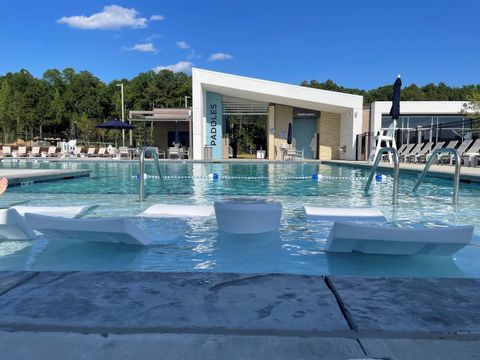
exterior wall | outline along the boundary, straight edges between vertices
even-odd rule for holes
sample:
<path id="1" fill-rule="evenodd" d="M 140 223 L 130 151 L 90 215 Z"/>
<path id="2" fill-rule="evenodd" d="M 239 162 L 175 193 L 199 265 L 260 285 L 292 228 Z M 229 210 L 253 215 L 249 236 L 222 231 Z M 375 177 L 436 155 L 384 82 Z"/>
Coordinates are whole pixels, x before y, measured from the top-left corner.
<path id="1" fill-rule="evenodd" d="M 466 101 L 402 101 L 400 104 L 400 114 L 419 115 L 450 115 L 448 114 L 458 115 Z M 387 115 L 389 114 L 392 103 L 388 101 L 379 101 L 371 103 L 370 126 L 371 132 L 375 132 L 381 128 L 382 115 Z"/>
<path id="2" fill-rule="evenodd" d="M 275 133 L 274 145 L 277 150 L 277 155 L 275 159 L 281 159 L 282 155 L 280 150 L 283 144 L 284 147 L 288 146 L 286 136 L 283 138 L 280 136 L 283 131 L 287 135 L 288 129 L 288 124 L 292 121 L 293 115 L 293 107 L 277 104 L 275 104 L 275 123 L 274 121 Z"/>
<path id="3" fill-rule="evenodd" d="M 162 122 L 156 121 L 158 122 L 154 122 L 154 129 L 153 127 L 154 135 L 154 146 L 158 147 L 161 150 L 165 150 L 173 144 L 168 144 L 168 132 L 175 132 L 175 121 Z M 182 121 L 178 121 L 178 130 L 181 132 L 189 132 L 189 126 L 188 122 Z"/>
<path id="4" fill-rule="evenodd" d="M 340 159 L 349 160 L 356 160 L 356 141 L 357 135 L 361 133 L 362 129 L 363 121 L 363 111 L 362 107 L 358 107 L 346 112 L 343 112 L 340 116 L 341 119 L 340 124 L 340 147 L 345 150 L 340 152 Z"/>
<path id="5" fill-rule="evenodd" d="M 267 126 L 267 145 L 268 159 L 273 160 L 275 159 L 275 131 L 276 133 L 275 124 L 275 105 L 271 104 L 270 103 L 268 111 Z M 273 134 L 270 130 L 271 129 L 275 129 Z"/>
<path id="6" fill-rule="evenodd" d="M 339 151 L 340 143 L 340 114 L 331 113 L 325 112 L 321 112 L 320 118 L 317 121 L 317 126 L 319 134 L 319 159 L 323 160 L 340 159 L 340 149 Z"/>
<path id="7" fill-rule="evenodd" d="M 203 134 L 205 133 L 206 121 L 205 108 L 206 110 L 205 99 L 205 92 L 202 88 L 201 83 L 194 81 L 192 83 L 192 135 L 193 159 L 197 160 L 201 160 L 203 157 L 203 151 L 204 139 Z"/>

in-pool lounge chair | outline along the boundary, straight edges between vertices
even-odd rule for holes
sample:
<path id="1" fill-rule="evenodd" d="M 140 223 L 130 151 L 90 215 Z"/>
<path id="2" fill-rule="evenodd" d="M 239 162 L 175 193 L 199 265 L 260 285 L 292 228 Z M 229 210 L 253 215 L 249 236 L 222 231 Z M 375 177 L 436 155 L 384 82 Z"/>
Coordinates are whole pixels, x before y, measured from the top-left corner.
<path id="1" fill-rule="evenodd" d="M 372 225 L 368 225 L 343 222 L 335 222 L 327 240 L 326 250 L 330 252 L 358 252 L 368 254 L 397 255 L 411 255 L 420 254 L 431 255 L 450 256 L 471 242 L 474 228 L 473 226 L 456 226 L 429 228 L 402 228 Z"/>
<path id="2" fill-rule="evenodd" d="M 316 207 L 304 206 L 303 209 L 307 220 L 312 221 L 357 221 L 380 222 L 385 222 L 386 220 L 385 216 L 380 210 L 373 208 L 342 208 L 320 207 Z"/>
<path id="3" fill-rule="evenodd" d="M 26 222 L 23 216 L 18 213 L 15 209 L 0 209 L 0 240 L 32 240 L 36 238 L 36 235 L 30 226 Z"/>
<path id="4" fill-rule="evenodd" d="M 157 204 L 148 208 L 137 216 L 142 217 L 177 217 L 181 218 L 188 217 L 208 217 L 214 215 L 214 207 L 207 205 L 188 205 L 166 204 Z"/>
<path id="5" fill-rule="evenodd" d="M 114 218 L 76 219 L 70 219 L 53 216 L 48 216 L 26 213 L 25 216 L 26 223 L 33 229 L 40 232 L 53 240 L 75 240 L 95 242 L 121 243 L 135 245 L 150 245 L 152 242 L 151 238 L 141 229 L 128 219 L 119 217 Z"/>

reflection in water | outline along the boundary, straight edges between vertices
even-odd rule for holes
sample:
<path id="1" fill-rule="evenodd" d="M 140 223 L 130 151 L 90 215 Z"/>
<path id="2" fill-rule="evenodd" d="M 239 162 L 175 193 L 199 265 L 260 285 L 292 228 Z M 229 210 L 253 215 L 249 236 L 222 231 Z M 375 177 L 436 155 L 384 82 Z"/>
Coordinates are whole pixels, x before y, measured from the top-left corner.
<path id="1" fill-rule="evenodd" d="M 401 255 L 370 255 L 358 253 L 325 253 L 327 263 L 328 273 L 332 275 L 384 276 L 393 277 L 461 277 L 465 275 L 457 266 L 452 257 L 446 256 L 420 255 L 407 256 Z"/>

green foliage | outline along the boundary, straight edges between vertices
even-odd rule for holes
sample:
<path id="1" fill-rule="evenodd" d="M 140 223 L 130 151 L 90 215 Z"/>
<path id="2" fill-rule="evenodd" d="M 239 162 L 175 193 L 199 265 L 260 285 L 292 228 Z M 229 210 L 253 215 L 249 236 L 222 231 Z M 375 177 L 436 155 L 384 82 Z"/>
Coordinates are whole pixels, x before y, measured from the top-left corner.
<path id="1" fill-rule="evenodd" d="M 115 85 L 124 83 L 125 116 L 128 117 L 128 110 L 149 110 L 154 107 L 183 107 L 185 96 L 191 96 L 191 77 L 183 73 L 176 73 L 166 70 L 156 73 L 152 71 L 142 73 L 130 80 L 115 80 L 106 84 L 88 71 L 77 72 L 71 68 L 67 68 L 62 71 L 55 69 L 46 70 L 41 79 L 34 78 L 28 71 L 23 69 L 16 73 L 8 73 L 0 77 L 0 139 L 5 143 L 21 139 L 32 139 L 36 137 L 59 137 L 68 138 L 72 136 L 73 124 L 76 120 L 79 128 L 79 137 L 81 141 L 94 141 L 111 138 L 113 134 L 95 128 L 95 125 L 109 118 L 121 118 L 121 106 L 120 89 Z"/>

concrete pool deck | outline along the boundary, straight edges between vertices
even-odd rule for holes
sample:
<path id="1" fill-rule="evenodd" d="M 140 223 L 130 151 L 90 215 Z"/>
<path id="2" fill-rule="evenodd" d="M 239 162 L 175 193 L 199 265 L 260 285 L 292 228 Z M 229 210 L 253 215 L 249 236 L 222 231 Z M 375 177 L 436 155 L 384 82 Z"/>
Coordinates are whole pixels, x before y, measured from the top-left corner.
<path id="1" fill-rule="evenodd" d="M 28 183 L 33 183 L 49 181 L 72 179 L 89 176 L 92 171 L 90 170 L 61 169 L 55 169 L 51 170 L 47 169 L 0 169 L 0 178 L 7 177 L 10 186 L 16 186 Z"/>
<path id="2" fill-rule="evenodd" d="M 0 272 L 0 339 L 2 359 L 28 359 L 32 357 L 54 359 L 100 358 L 185 359 L 217 358 L 222 359 L 419 359 L 423 358 L 450 359 L 478 359 L 480 344 L 480 279 L 440 279 L 380 278 L 270 274 L 96 272 Z"/>
<path id="3" fill-rule="evenodd" d="M 447 165 L 432 165 L 429 170 L 428 175 L 445 178 L 451 178 L 453 179 L 455 171 L 455 166 Z M 480 167 L 473 167 L 461 166 L 461 180 L 465 181 L 480 182 Z M 331 165 L 338 165 L 356 167 L 371 169 L 372 165 L 365 161 L 330 160 L 322 161 L 322 164 Z M 425 164 L 400 163 L 400 173 L 420 174 L 424 170 Z M 378 169 L 382 170 L 393 171 L 393 164 L 386 162 L 380 162 Z"/>

